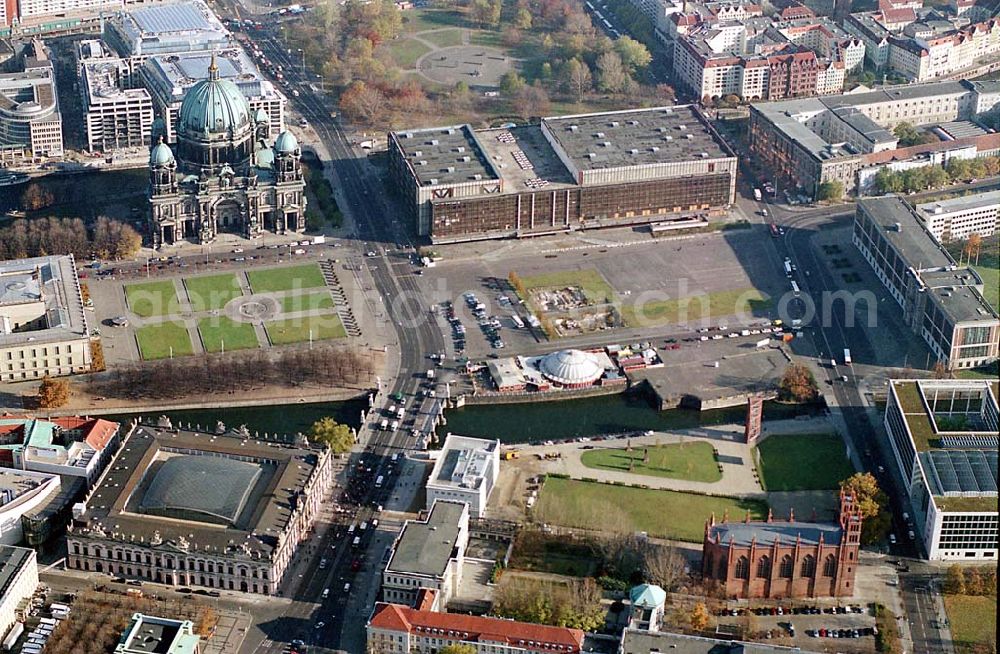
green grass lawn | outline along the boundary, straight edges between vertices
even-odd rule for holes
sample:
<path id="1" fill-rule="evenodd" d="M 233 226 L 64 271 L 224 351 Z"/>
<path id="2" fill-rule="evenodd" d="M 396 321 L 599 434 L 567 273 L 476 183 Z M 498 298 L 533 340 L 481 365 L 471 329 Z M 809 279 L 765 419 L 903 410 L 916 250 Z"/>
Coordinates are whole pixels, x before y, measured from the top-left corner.
<path id="1" fill-rule="evenodd" d="M 402 33 L 408 34 L 446 27 L 465 26 L 465 20 L 463 14 L 457 11 L 450 9 L 425 8 L 406 11 L 402 15 Z"/>
<path id="2" fill-rule="evenodd" d="M 441 48 L 462 45 L 462 33 L 458 28 L 425 33 L 420 35 L 421 38 L 431 42 Z"/>
<path id="3" fill-rule="evenodd" d="M 326 284 L 318 265 L 314 263 L 309 263 L 296 266 L 248 271 L 247 275 L 252 289 L 254 293 L 263 293 L 321 287 Z"/>
<path id="4" fill-rule="evenodd" d="M 221 309 L 231 300 L 242 295 L 242 291 L 235 275 L 231 273 L 224 274 L 185 278 L 184 282 L 193 311 L 204 311 Z"/>
<path id="5" fill-rule="evenodd" d="M 724 497 L 716 497 L 672 491 L 643 489 L 549 477 L 545 482 L 536 511 L 536 517 L 539 521 L 571 527 L 598 530 L 646 531 L 651 536 L 695 542 L 702 542 L 705 521 L 714 512 L 719 519 L 727 510 L 730 516 L 743 516 L 749 508 L 752 517 L 759 519 L 766 517 L 767 505 L 763 501 Z M 608 524 L 613 518 L 615 525 Z"/>
<path id="6" fill-rule="evenodd" d="M 588 299 L 594 304 L 602 304 L 613 300 L 615 295 L 611 286 L 595 268 L 579 270 L 554 272 L 524 277 L 520 280 L 527 291 L 543 289 L 559 289 L 574 286 L 581 288 Z"/>
<path id="7" fill-rule="evenodd" d="M 704 441 L 687 442 L 646 447 L 634 447 L 630 453 L 624 448 L 604 448 L 591 450 L 584 453 L 581 458 L 583 464 L 590 468 L 622 471 L 637 474 L 705 482 L 715 482 L 720 480 L 722 476 L 715 459 L 712 445 Z M 649 463 L 643 463 L 644 451 L 648 451 Z M 629 470 L 630 461 L 633 467 Z"/>
<path id="8" fill-rule="evenodd" d="M 141 317 L 148 317 L 170 315 L 178 310 L 178 302 L 173 280 L 138 283 L 125 285 L 125 292 L 129 308 L 133 313 Z"/>
<path id="9" fill-rule="evenodd" d="M 822 490 L 838 488 L 841 481 L 852 475 L 855 471 L 847 457 L 843 440 L 837 434 L 821 434 L 787 435 L 770 435 L 757 446 L 760 462 L 757 470 L 766 491 Z"/>
<path id="10" fill-rule="evenodd" d="M 289 313 L 333 308 L 334 304 L 333 299 L 327 291 L 304 294 L 300 294 L 292 295 L 281 298 L 281 308 L 283 313 Z"/>
<path id="11" fill-rule="evenodd" d="M 639 327 L 700 320 L 704 318 L 719 318 L 745 312 L 752 314 L 766 309 L 770 304 L 770 300 L 763 294 L 755 289 L 747 288 L 715 292 L 686 298 L 646 302 L 641 305 L 632 304 L 622 307 L 622 315 L 628 326 Z"/>
<path id="12" fill-rule="evenodd" d="M 504 49 L 501 32 L 488 31 L 482 30 L 471 30 L 469 34 L 469 39 L 470 45 L 474 45 L 499 48 Z"/>
<path id="13" fill-rule="evenodd" d="M 257 348 L 259 344 L 253 326 L 248 323 L 237 322 L 225 316 L 212 316 L 198 320 L 198 328 L 205 351 L 218 352 L 223 350 L 228 351 Z"/>
<path id="14" fill-rule="evenodd" d="M 183 324 L 172 322 L 163 322 L 144 326 L 136 329 L 136 337 L 140 353 L 144 360 L 150 360 L 189 355 L 193 353 L 193 347 L 187 329 Z"/>
<path id="15" fill-rule="evenodd" d="M 982 596 L 952 595 L 945 594 L 944 599 L 946 610 L 950 623 L 954 643 L 959 653 L 972 652 L 977 644 L 983 645 L 989 642 L 991 638 L 995 638 L 997 626 L 997 598 Z"/>
<path id="16" fill-rule="evenodd" d="M 313 341 L 340 338 L 346 336 L 346 332 L 337 314 L 323 314 L 316 316 L 310 316 L 270 321 L 264 325 L 272 345 L 284 345 L 309 341 L 311 329 Z"/>
<path id="17" fill-rule="evenodd" d="M 983 294 L 986 300 L 991 303 L 995 310 L 1000 311 L 1000 269 L 988 266 L 972 266 L 983 280 L 984 286 L 984 290 Z"/>
<path id="18" fill-rule="evenodd" d="M 398 66 L 403 69 L 411 69 L 415 68 L 416 62 L 420 57 L 430 51 L 429 47 L 423 43 L 414 39 L 408 38 L 401 38 L 393 41 L 386 45 L 391 56 Z"/>

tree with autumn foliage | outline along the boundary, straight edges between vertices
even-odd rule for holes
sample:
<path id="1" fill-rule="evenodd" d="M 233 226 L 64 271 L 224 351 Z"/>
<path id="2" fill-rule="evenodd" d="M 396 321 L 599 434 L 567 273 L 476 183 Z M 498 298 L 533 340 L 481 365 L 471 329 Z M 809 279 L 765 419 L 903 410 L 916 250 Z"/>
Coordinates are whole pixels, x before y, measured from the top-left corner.
<path id="1" fill-rule="evenodd" d="M 46 375 L 42 380 L 38 390 L 37 401 L 39 407 L 49 409 L 62 407 L 68 402 L 70 394 L 69 384 L 66 380 L 60 379 L 54 379 Z"/>
<path id="2" fill-rule="evenodd" d="M 689 617 L 689 622 L 692 629 L 698 632 L 704 631 L 709 626 L 710 620 L 710 615 L 705 604 L 702 602 L 698 602 L 693 608 Z"/>
<path id="3" fill-rule="evenodd" d="M 818 395 L 818 389 L 816 381 L 810 369 L 804 365 L 796 364 L 791 364 L 786 369 L 779 384 L 780 396 L 784 401 L 807 402 L 814 401 Z"/>
<path id="4" fill-rule="evenodd" d="M 373 125 L 378 122 L 382 116 L 386 103 L 386 98 L 380 89 L 359 80 L 351 83 L 341 96 L 340 101 L 340 109 L 349 119 L 369 125 Z"/>
<path id="5" fill-rule="evenodd" d="M 889 500 L 887 495 L 879 486 L 876 478 L 870 473 L 858 472 L 840 483 L 841 490 L 853 494 L 858 508 L 864 521 L 862 529 L 862 542 L 867 544 L 878 542 L 884 539 L 891 526 L 891 515 L 888 510 Z"/>

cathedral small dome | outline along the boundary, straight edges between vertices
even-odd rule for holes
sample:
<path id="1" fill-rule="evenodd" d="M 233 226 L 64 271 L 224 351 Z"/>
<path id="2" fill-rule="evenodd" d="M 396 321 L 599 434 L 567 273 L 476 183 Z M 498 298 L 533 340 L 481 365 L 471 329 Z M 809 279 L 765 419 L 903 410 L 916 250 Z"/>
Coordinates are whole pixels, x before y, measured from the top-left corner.
<path id="1" fill-rule="evenodd" d="M 169 146 L 165 143 L 161 139 L 152 150 L 150 156 L 150 166 L 157 166 L 168 165 L 174 161 L 174 156 Z"/>
<path id="2" fill-rule="evenodd" d="M 294 153 L 299 147 L 297 139 L 291 132 L 286 130 L 280 133 L 275 143 L 275 150 L 279 153 Z"/>

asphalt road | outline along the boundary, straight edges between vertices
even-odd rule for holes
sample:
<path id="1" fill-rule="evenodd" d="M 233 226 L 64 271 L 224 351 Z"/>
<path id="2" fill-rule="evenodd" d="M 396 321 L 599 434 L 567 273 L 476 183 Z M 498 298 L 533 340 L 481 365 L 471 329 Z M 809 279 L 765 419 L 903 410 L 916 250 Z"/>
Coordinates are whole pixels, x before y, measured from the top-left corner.
<path id="1" fill-rule="evenodd" d="M 414 251 L 405 225 L 391 217 L 407 215 L 384 194 L 385 185 L 368 163 L 362 150 L 353 148 L 351 141 L 331 112 L 327 100 L 314 92 L 309 79 L 303 77 L 297 62 L 274 33 L 258 33 L 254 38 L 270 60 L 281 64 L 300 96 L 289 101 L 306 118 L 330 155 L 343 212 L 354 221 L 356 238 L 364 243 L 365 252 L 375 254 L 363 258 L 373 281 L 389 330 L 396 337 L 392 347 L 398 348 L 398 375 L 384 384 L 378 407 L 390 393 L 405 395 L 409 416 L 415 415 L 415 398 L 428 365 L 428 354 L 444 350 L 443 337 L 412 277 Z M 330 539 L 319 549 L 327 554 L 328 562 L 322 571 L 315 560 L 307 571 L 310 581 L 299 594 L 302 599 L 314 598 L 319 605 L 309 616 L 313 626 L 312 633 L 296 620 L 292 631 L 279 629 L 269 635 L 273 642 L 261 649 L 261 654 L 280 654 L 291 640 L 300 639 L 322 650 L 338 648 L 347 608 L 342 585 L 351 582 L 359 570 L 377 560 L 378 552 L 366 552 L 375 529 L 348 533 L 348 524 L 371 523 L 379 507 L 392 492 L 397 468 L 390 463 L 391 454 L 418 446 L 407 424 L 396 432 L 369 432 L 362 426 L 361 440 L 368 439 L 360 470 L 354 461 L 355 473 L 347 491 L 352 494 L 343 505 L 352 507 L 353 516 L 336 524 Z M 291 612 L 297 617 L 308 608 L 292 605 Z M 381 476 L 385 479 L 381 487 L 371 482 Z M 328 599 L 321 598 L 324 588 L 331 588 Z M 361 539 L 357 547 L 352 543 L 356 535 Z"/>

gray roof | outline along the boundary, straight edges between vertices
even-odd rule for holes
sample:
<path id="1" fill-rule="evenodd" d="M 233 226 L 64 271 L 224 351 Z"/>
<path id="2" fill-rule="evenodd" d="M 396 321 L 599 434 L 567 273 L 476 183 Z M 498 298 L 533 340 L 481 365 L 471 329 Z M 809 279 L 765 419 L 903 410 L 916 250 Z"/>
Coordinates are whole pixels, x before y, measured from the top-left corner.
<path id="1" fill-rule="evenodd" d="M 221 520 L 231 524 L 235 523 L 255 485 L 262 475 L 262 467 L 257 464 L 223 457 L 199 455 L 177 455 L 161 463 L 139 503 L 144 513 L 177 517 L 189 514 Z"/>
<path id="2" fill-rule="evenodd" d="M 925 270 L 947 268 L 954 265 L 953 259 L 916 218 L 907 203 L 900 197 L 891 195 L 878 198 L 868 198 L 860 200 L 859 204 L 877 225 L 882 228 L 883 237 L 887 239 L 898 253 L 916 270 Z"/>
<path id="3" fill-rule="evenodd" d="M 144 34 L 154 34 L 166 32 L 193 31 L 214 29 L 214 26 L 193 3 L 179 3 L 136 8 L 130 11 L 132 18 Z"/>
<path id="4" fill-rule="evenodd" d="M 581 170 L 595 170 L 651 164 L 679 162 L 702 158 L 717 159 L 731 156 L 700 112 L 692 105 L 677 106 L 544 118 L 543 122 L 552 138 L 561 146 L 576 167 Z"/>
<path id="5" fill-rule="evenodd" d="M 467 507 L 465 503 L 437 500 L 425 521 L 407 521 L 395 544 L 394 550 L 386 569 L 389 572 L 418 574 L 436 577 L 443 575 L 455 549 L 460 532 L 459 522 Z"/>
<path id="6" fill-rule="evenodd" d="M 73 255 L 65 255 L 4 261 L 0 262 L 0 315 L 4 310 L 2 306 L 25 301 L 34 294 L 35 285 L 39 285 L 44 306 L 38 317 L 45 319 L 43 328 L 0 335 L 0 348 L 31 342 L 43 343 L 85 338 L 89 336 L 89 331 Z"/>
<path id="7" fill-rule="evenodd" d="M 180 631 L 182 623 L 178 621 L 139 619 L 133 624 L 125 650 L 129 652 L 141 652 L 151 654 L 165 654 L 170 651 L 170 647 Z"/>
<path id="8" fill-rule="evenodd" d="M 774 645 L 707 638 L 664 632 L 652 632 L 634 629 L 625 629 L 620 650 L 624 654 L 648 654 L 659 651 L 674 654 L 771 654 L 796 652 L 800 654 L 811 654 L 810 651 Z"/>
<path id="9" fill-rule="evenodd" d="M 117 531 L 125 538 L 148 539 L 157 530 L 165 542 L 176 542 L 182 537 L 201 548 L 210 547 L 221 555 L 230 551 L 234 544 L 246 543 L 252 551 L 259 551 L 267 559 L 277 547 L 279 535 L 287 530 L 292 511 L 318 463 L 318 453 L 307 448 L 294 446 L 286 439 L 244 440 L 235 434 L 217 435 L 185 431 L 162 430 L 147 426 L 139 426 L 127 437 L 113 463 L 107 469 L 89 499 L 86 516 L 90 527 L 99 522 L 107 532 Z M 179 452 L 251 461 L 262 466 L 267 477 L 257 482 L 247 502 L 246 510 L 235 525 L 222 526 L 198 521 L 183 521 L 136 512 L 140 498 L 155 477 L 154 463 Z"/>
<path id="10" fill-rule="evenodd" d="M 0 598 L 6 599 L 11 585 L 19 574 L 22 568 L 32 559 L 35 554 L 33 550 L 25 548 L 6 545 L 0 545 Z"/>
<path id="11" fill-rule="evenodd" d="M 198 82 L 209 78 L 208 70 L 214 53 L 197 51 L 166 55 L 151 56 L 144 64 L 144 76 L 148 81 L 152 93 L 159 97 L 164 104 L 171 105 L 181 102 L 186 92 Z M 265 98 L 284 101 L 284 97 L 271 81 L 265 78 L 243 49 L 238 47 L 222 49 L 214 52 L 220 78 L 233 82 L 247 99 Z"/>
<path id="12" fill-rule="evenodd" d="M 992 206 L 1000 206 L 1000 190 L 996 190 L 931 202 L 924 203 L 916 205 L 917 212 L 931 218 L 938 208 L 943 213 L 947 213 L 970 210 Z"/>
<path id="13" fill-rule="evenodd" d="M 897 137 L 887 130 L 879 125 L 855 107 L 836 107 L 831 111 L 854 130 L 862 135 L 871 143 L 889 143 L 898 141 Z"/>
<path id="14" fill-rule="evenodd" d="M 931 300 L 956 323 L 998 318 L 996 312 L 986 301 L 976 287 L 982 285 L 982 281 L 972 269 L 958 267 L 946 250 L 941 246 L 906 202 L 897 196 L 890 195 L 885 197 L 860 200 L 859 205 L 882 228 L 882 235 L 917 274 L 921 282 L 928 290 Z"/>
<path id="15" fill-rule="evenodd" d="M 779 537 L 782 543 L 790 544 L 800 538 L 803 545 L 816 545 L 822 535 L 824 544 L 831 545 L 839 544 L 841 539 L 841 528 L 838 524 L 802 522 L 740 522 L 717 523 L 710 528 L 710 535 L 713 540 L 717 534 L 723 543 L 729 543 L 731 538 L 737 546 L 749 546 L 755 539 L 758 545 L 765 544 L 769 545 Z"/>
<path id="16" fill-rule="evenodd" d="M 499 172 L 488 159 L 472 127 L 468 125 L 457 125 L 444 127 L 401 131 L 394 133 L 395 139 L 409 162 L 420 185 L 427 186 L 461 183 L 482 180 L 495 180 L 500 178 Z"/>
<path id="17" fill-rule="evenodd" d="M 978 449 L 968 450 L 936 449 L 918 453 L 933 496 L 942 496 L 947 494 L 978 495 L 997 496 L 998 454 L 997 450 Z"/>
<path id="18" fill-rule="evenodd" d="M 489 467 L 500 448 L 500 440 L 489 440 L 448 434 L 439 457 L 432 471 L 428 485 L 478 489 L 483 482 Z"/>

